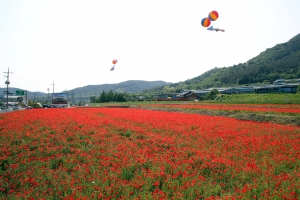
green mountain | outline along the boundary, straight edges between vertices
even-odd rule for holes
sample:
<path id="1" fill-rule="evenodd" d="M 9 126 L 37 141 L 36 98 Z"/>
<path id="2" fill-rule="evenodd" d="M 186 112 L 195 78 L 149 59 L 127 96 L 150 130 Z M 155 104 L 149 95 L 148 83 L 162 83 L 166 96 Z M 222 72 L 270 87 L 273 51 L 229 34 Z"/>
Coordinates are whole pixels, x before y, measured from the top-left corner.
<path id="1" fill-rule="evenodd" d="M 269 48 L 255 57 L 244 63 L 228 67 L 216 68 L 210 70 L 199 76 L 182 82 L 170 84 L 171 85 L 157 87 L 150 90 L 146 90 L 141 93 L 146 96 L 153 94 L 162 93 L 169 94 L 173 92 L 177 92 L 182 89 L 205 89 L 215 87 L 224 87 L 240 85 L 245 85 L 263 83 L 271 83 L 278 79 L 300 79 L 300 33 L 285 43 L 278 44 L 271 48 Z"/>
<path id="2" fill-rule="evenodd" d="M 77 95 L 79 94 L 85 96 L 90 96 L 95 94 L 99 94 L 103 91 L 107 91 L 111 90 L 115 92 L 119 92 L 134 93 L 142 91 L 148 89 L 160 86 L 162 86 L 172 84 L 162 81 L 150 81 L 134 80 L 131 80 L 127 81 L 115 84 L 111 84 L 93 85 L 89 85 L 82 87 L 76 88 L 67 92 L 70 93 L 68 94 L 73 93 Z"/>
<path id="3" fill-rule="evenodd" d="M 114 92 L 122 93 L 126 92 L 127 94 L 130 93 L 137 93 L 147 89 L 154 88 L 159 86 L 163 86 L 171 84 L 163 81 L 150 81 L 134 80 L 130 80 L 128 81 L 127 81 L 115 84 L 90 85 L 73 89 L 68 91 L 69 98 L 76 100 L 74 101 L 76 102 L 81 101 L 85 102 L 89 102 L 91 96 L 97 96 L 97 97 L 103 92 L 101 91 L 105 91 L 107 92 L 111 90 Z"/>
<path id="4" fill-rule="evenodd" d="M 140 92 L 147 89 L 154 88 L 159 86 L 163 86 L 171 84 L 171 83 L 166 82 L 162 81 L 151 81 L 133 80 L 129 80 L 131 81 L 127 81 L 115 84 L 90 85 L 89 85 L 82 87 L 77 88 L 67 91 L 69 95 L 69 98 L 77 99 L 77 101 L 83 101 L 87 102 L 90 100 L 90 96 L 95 96 L 93 95 L 99 96 L 99 95 L 102 91 L 106 91 L 107 92 L 111 90 L 114 92 L 123 93 L 123 92 L 130 93 L 135 93 Z M 36 99 L 37 101 L 41 100 L 48 99 L 48 95 L 47 93 L 35 92 L 28 91 L 28 97 L 31 99 Z M 23 90 L 19 88 L 17 88 L 9 87 L 9 92 L 13 93 L 12 94 L 12 95 L 16 95 L 16 90 Z M 7 88 L 0 88 L 0 100 L 1 102 L 1 98 L 5 98 L 3 95 Z M 52 94 L 50 92 L 50 99 Z"/>

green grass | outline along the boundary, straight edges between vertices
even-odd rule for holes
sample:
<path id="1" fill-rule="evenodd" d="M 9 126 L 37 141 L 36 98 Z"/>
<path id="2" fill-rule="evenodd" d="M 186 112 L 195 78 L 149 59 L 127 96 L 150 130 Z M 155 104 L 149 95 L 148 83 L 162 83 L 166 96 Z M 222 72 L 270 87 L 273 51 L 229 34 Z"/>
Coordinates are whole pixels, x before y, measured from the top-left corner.
<path id="1" fill-rule="evenodd" d="M 214 100 L 207 102 L 216 102 L 220 103 L 220 102 L 224 103 L 237 104 L 300 104 L 300 93 L 296 94 L 291 94 L 275 93 L 273 94 L 244 94 L 224 95 L 218 97 Z"/>
<path id="2" fill-rule="evenodd" d="M 236 104 L 300 104 L 300 93 L 295 94 L 285 93 L 270 93 L 266 94 L 244 94 L 220 95 L 213 100 L 198 101 L 198 103 L 204 102 L 207 103 L 213 103 Z M 183 101 L 152 101 L 144 100 L 146 101 L 142 101 L 120 102 L 98 103 L 91 103 L 88 105 L 93 106 L 131 106 L 135 105 L 152 104 L 182 104 L 185 102 Z"/>

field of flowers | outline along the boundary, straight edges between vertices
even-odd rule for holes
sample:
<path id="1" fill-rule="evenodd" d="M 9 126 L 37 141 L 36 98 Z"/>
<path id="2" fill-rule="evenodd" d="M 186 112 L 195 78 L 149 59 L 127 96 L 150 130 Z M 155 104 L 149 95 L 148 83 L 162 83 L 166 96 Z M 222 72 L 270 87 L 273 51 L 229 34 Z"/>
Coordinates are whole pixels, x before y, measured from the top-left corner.
<path id="1" fill-rule="evenodd" d="M 0 114 L 0 199 L 136 199 L 300 199 L 300 131 L 299 127 L 239 120 L 222 117 L 127 108 L 60 108 L 55 109 L 33 109 Z"/>

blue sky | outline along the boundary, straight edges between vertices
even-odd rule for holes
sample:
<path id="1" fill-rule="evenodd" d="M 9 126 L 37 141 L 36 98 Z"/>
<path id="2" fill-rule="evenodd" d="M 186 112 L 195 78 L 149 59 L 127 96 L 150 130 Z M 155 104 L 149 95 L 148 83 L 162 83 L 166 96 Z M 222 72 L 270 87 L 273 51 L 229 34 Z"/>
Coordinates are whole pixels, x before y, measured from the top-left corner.
<path id="1" fill-rule="evenodd" d="M 0 64 L 2 72 L 6 72 L 8 68 L 14 73 L 10 75 L 10 87 L 16 87 L 31 91 L 47 92 L 48 87 L 52 93 L 52 83 L 55 82 L 55 92 L 72 89 L 78 87 L 109 83 L 117 83 L 129 80 L 143 80 L 152 81 L 161 80 L 174 83 L 198 76 L 215 67 L 227 67 L 246 62 L 268 48 L 287 41 L 300 33 L 300 0 L 213 0 L 207 1 L 191 0 L 187 1 L 179 0 L 88 0 L 82 1 L 74 0 L 70 1 L 64 0 L 0 0 Z M 219 19 L 211 23 L 215 27 L 225 29 L 225 32 L 210 32 L 201 26 L 201 20 L 214 10 L 219 13 Z M 114 72 L 110 71 L 112 59 L 118 59 Z M 6 87 L 5 83 L 6 79 L 3 75 L 0 81 L 0 87 Z"/>

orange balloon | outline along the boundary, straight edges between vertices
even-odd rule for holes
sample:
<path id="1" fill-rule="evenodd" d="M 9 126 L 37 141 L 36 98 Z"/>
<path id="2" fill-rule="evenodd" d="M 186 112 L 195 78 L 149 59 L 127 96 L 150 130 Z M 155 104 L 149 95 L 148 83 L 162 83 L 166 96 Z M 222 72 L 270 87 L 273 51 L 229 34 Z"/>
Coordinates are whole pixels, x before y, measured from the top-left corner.
<path id="1" fill-rule="evenodd" d="M 211 11 L 208 16 L 211 21 L 214 21 L 218 19 L 219 15 L 217 11 Z"/>
<path id="2" fill-rule="evenodd" d="M 208 27 L 211 23 L 210 19 L 208 18 L 203 18 L 201 22 L 202 26 L 204 27 Z"/>
<path id="3" fill-rule="evenodd" d="M 117 59 L 114 59 L 112 62 L 112 64 L 116 64 L 118 62 Z"/>

